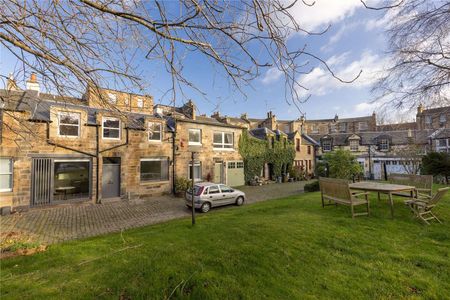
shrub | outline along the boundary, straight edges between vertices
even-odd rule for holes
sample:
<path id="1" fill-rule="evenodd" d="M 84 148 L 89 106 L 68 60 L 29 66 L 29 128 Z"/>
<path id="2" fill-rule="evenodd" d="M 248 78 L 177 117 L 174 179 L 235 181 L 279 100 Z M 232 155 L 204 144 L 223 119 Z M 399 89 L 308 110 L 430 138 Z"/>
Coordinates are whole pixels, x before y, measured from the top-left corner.
<path id="1" fill-rule="evenodd" d="M 432 175 L 435 177 L 442 176 L 445 180 L 448 185 L 448 178 L 450 175 L 450 155 L 445 152 L 432 152 L 425 155 L 422 159 L 422 173 L 425 174 Z"/>
<path id="2" fill-rule="evenodd" d="M 319 181 L 314 181 L 314 182 L 307 184 L 304 186 L 304 191 L 307 192 L 315 192 L 320 190 L 319 183 Z"/>
<path id="3" fill-rule="evenodd" d="M 329 176 L 333 178 L 348 179 L 352 179 L 357 176 L 363 173 L 363 169 L 357 161 L 355 156 L 351 152 L 347 150 L 339 149 L 328 153 L 324 155 L 324 161 L 328 164 L 329 172 Z"/>
<path id="4" fill-rule="evenodd" d="M 175 191 L 178 195 L 178 193 L 183 193 L 188 190 L 191 186 L 191 181 L 186 178 L 182 177 L 177 177 L 175 181 Z"/>

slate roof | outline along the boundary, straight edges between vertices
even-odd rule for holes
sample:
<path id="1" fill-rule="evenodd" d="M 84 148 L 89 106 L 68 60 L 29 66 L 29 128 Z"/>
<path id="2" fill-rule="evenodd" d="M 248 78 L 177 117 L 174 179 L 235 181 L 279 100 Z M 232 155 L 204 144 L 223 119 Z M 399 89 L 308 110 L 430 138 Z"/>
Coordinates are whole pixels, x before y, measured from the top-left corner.
<path id="1" fill-rule="evenodd" d="M 399 145 L 408 144 L 411 138 L 413 139 L 414 143 L 421 144 L 427 144 L 429 140 L 429 136 L 434 130 L 398 130 L 400 131 L 378 132 L 359 132 L 358 134 L 348 133 L 333 133 L 325 135 L 310 135 L 313 139 L 319 141 L 324 138 L 332 138 L 333 144 L 339 146 L 343 146 L 348 145 L 348 140 L 350 136 L 356 135 L 360 137 L 362 145 L 377 144 L 377 140 L 384 138 L 388 138 L 392 145 Z M 411 132 L 411 137 L 409 135 Z"/>
<path id="2" fill-rule="evenodd" d="M 406 130 L 410 129 L 412 130 L 416 129 L 416 122 L 409 122 L 405 123 L 391 124 L 377 125 L 377 131 L 389 131 L 402 130 Z"/>
<path id="3" fill-rule="evenodd" d="M 30 121 L 51 122 L 50 113 L 51 107 L 60 107 L 62 108 L 83 110 L 87 112 L 87 125 L 97 125 L 96 118 L 96 114 L 100 112 L 120 113 L 127 116 L 127 127 L 131 129 L 140 130 L 145 130 L 145 117 L 162 118 L 160 115 L 154 114 L 143 114 L 139 113 L 115 111 L 87 106 L 85 100 L 69 97 L 54 96 L 49 94 L 38 93 L 35 91 L 12 91 L 0 90 L 0 107 L 3 106 L 3 109 L 14 111 L 27 111 L 31 113 Z"/>
<path id="4" fill-rule="evenodd" d="M 275 132 L 265 127 L 260 127 L 262 128 L 258 128 L 252 129 L 249 131 L 250 135 L 256 138 L 263 140 L 265 140 L 267 135 L 270 134 L 274 134 L 275 136 Z"/>
<path id="5" fill-rule="evenodd" d="M 305 121 L 306 123 L 319 122 L 334 122 L 332 121 L 341 122 L 347 122 L 366 121 L 370 121 L 372 120 L 372 116 L 365 116 L 361 117 L 345 118 L 339 118 L 321 119 L 314 119 L 310 120 L 306 119 Z"/>

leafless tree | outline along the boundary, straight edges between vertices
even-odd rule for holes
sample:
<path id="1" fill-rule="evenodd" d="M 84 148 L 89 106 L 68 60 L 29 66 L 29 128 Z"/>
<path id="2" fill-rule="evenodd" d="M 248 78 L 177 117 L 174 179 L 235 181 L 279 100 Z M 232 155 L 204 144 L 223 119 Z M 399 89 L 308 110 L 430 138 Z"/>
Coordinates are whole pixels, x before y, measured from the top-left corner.
<path id="1" fill-rule="evenodd" d="M 145 64 L 151 67 L 164 66 L 171 79 L 171 87 L 166 95 L 174 102 L 188 87 L 204 94 L 195 80 L 187 76 L 182 63 L 194 53 L 208 60 L 220 75 L 227 79 L 231 89 L 245 94 L 244 88 L 268 68 L 276 68 L 284 75 L 286 86 L 286 100 L 298 104 L 306 100 L 299 95 L 299 90 L 308 89 L 297 81 L 298 76 L 312 71 L 309 61 L 315 61 L 324 65 L 337 81 L 352 82 L 355 78 L 342 79 L 336 76 L 323 59 L 309 51 L 308 44 L 292 47 L 286 43 L 293 33 L 302 32 L 307 35 L 321 34 L 328 29 L 315 33 L 304 30 L 301 23 L 292 15 L 291 10 L 294 5 L 312 6 L 315 2 L 278 0 L 266 1 L 253 0 L 243 1 L 185 0 L 173 1 L 106 0 L 28 1 L 0 0 L 0 44 L 17 58 L 16 78 L 24 80 L 32 72 L 38 73 L 47 89 L 60 94 L 77 96 L 84 92 L 86 85 L 94 87 L 113 87 L 117 89 L 143 92 L 151 81 L 139 66 Z M 0 74 L 4 80 L 8 74 Z"/>
<path id="2" fill-rule="evenodd" d="M 407 174 L 419 174 L 421 163 L 421 158 L 424 154 L 423 148 L 419 145 L 415 144 L 411 141 L 409 144 L 404 146 L 405 147 L 398 148 L 394 151 L 394 155 L 399 158 L 399 163 Z"/>
<path id="3" fill-rule="evenodd" d="M 386 71 L 385 75 L 379 81 L 374 88 L 381 101 L 399 108 L 413 109 L 421 102 L 426 106 L 439 106 L 450 105 L 450 2 L 443 0 L 405 0 L 397 5 L 390 7 L 387 11 L 389 18 L 389 27 L 387 31 L 389 38 L 389 53 L 392 58 L 392 64 Z"/>

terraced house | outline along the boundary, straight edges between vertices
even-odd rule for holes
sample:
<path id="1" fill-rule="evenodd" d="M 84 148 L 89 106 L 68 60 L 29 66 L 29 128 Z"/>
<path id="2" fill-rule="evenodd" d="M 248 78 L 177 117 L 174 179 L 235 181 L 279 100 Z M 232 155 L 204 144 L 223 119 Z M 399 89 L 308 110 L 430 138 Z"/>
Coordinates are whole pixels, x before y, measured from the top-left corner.
<path id="1" fill-rule="evenodd" d="M 153 100 L 151 96 L 129 94 L 108 90 L 102 90 L 98 94 L 89 88 L 82 99 L 64 98 L 40 92 L 36 78 L 32 75 L 27 90 L 1 90 L 2 108 L 1 112 L 2 124 L 0 155 L 2 175 L 0 195 L 1 206 L 11 206 L 18 209 L 33 206 L 80 201 L 102 202 L 111 199 L 131 199 L 171 192 L 171 170 L 170 166 L 173 152 L 173 129 L 167 126 L 167 119 L 153 112 Z"/>
<path id="2" fill-rule="evenodd" d="M 337 115 L 332 119 L 306 121 L 306 130 L 311 131 L 310 136 L 321 146 L 317 148 L 317 158 L 321 160 L 322 154 L 338 149 L 345 149 L 351 151 L 363 167 L 367 178 L 372 177 L 376 179 L 383 178 L 386 173 L 408 173 L 417 171 L 420 164 L 420 157 L 430 151 L 448 151 L 450 132 L 447 121 L 449 114 L 450 107 L 445 107 L 426 109 L 421 105 L 417 109 L 416 121 L 407 123 L 377 125 L 375 113 L 370 116 L 346 119 L 339 119 Z"/>
<path id="3" fill-rule="evenodd" d="M 0 187 L 0 207 L 11 207 L 16 210 L 37 206 L 84 201 L 99 203 L 112 200 L 131 200 L 173 192 L 176 176 L 220 182 L 234 186 L 244 184 L 243 163 L 237 149 L 242 127 L 226 124 L 205 116 L 196 116 L 194 103 L 190 102 L 178 108 L 153 104 L 152 96 L 132 94 L 107 89 L 95 90 L 89 87 L 82 98 L 64 97 L 41 93 L 36 76 L 32 75 L 25 90 L 18 89 L 14 82 L 10 81 L 7 89 L 0 91 L 1 104 Z M 191 161 L 191 154 L 194 150 L 198 154 L 193 167 Z"/>

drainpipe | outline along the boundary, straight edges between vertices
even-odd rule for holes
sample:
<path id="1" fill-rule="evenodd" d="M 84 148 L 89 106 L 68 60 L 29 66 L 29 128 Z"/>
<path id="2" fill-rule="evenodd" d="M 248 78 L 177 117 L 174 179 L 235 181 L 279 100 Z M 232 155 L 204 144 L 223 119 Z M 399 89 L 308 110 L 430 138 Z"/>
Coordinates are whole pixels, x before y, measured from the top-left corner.
<path id="1" fill-rule="evenodd" d="M 101 202 L 99 198 L 99 185 L 100 187 L 99 180 L 99 168 L 100 160 L 99 155 L 100 157 L 99 138 L 99 133 L 100 127 L 97 123 L 96 126 L 96 169 L 96 195 L 95 202 L 98 204 L 102 203 Z"/>
<path id="2" fill-rule="evenodd" d="M 175 171 L 176 155 L 176 122 L 175 120 L 174 130 L 172 134 L 172 191 L 174 195 L 176 192 L 176 187 L 175 183 L 176 177 Z"/>

